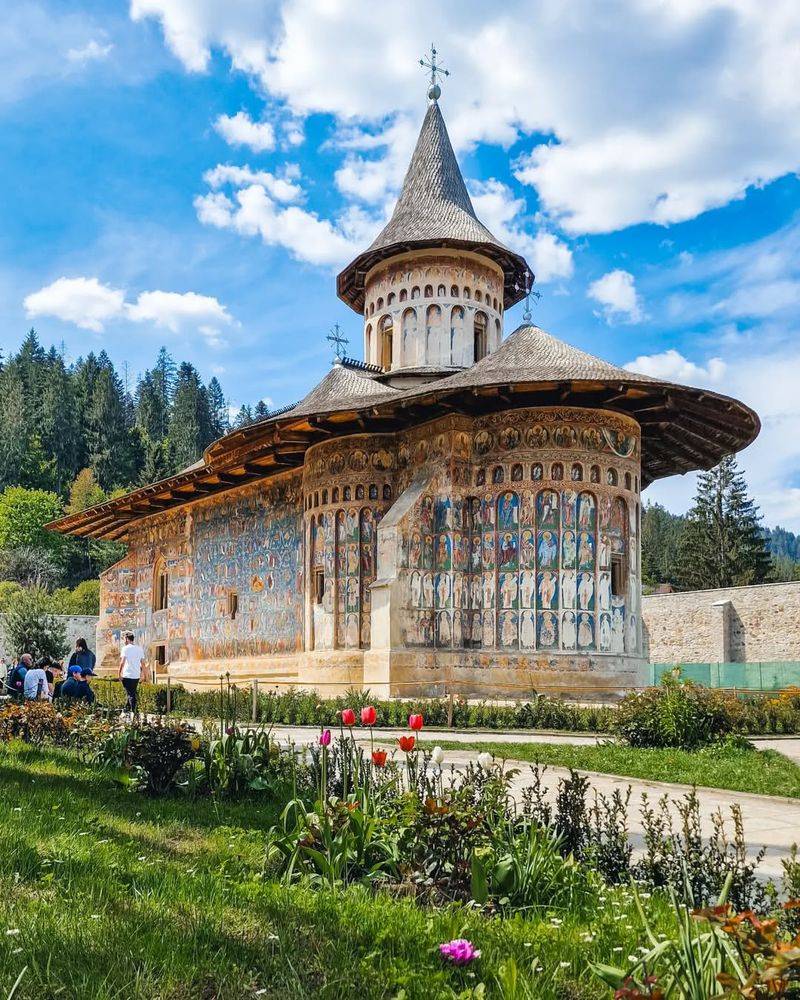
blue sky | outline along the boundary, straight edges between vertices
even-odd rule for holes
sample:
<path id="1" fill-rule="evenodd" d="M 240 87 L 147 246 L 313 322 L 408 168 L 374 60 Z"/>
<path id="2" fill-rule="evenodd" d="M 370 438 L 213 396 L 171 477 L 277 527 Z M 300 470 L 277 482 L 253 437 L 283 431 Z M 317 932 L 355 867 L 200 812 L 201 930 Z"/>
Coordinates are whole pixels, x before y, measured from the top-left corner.
<path id="1" fill-rule="evenodd" d="M 360 354 L 361 319 L 335 298 L 335 271 L 376 234 L 392 205 L 425 109 L 426 80 L 417 62 L 434 37 L 450 70 L 441 105 L 479 214 L 496 235 L 525 254 L 539 277 L 535 321 L 567 341 L 623 365 L 735 395 L 757 408 L 764 425 L 760 440 L 740 457 L 768 522 L 800 529 L 800 210 L 800 12 L 794 2 L 612 0 L 599 6 L 511 0 L 496 14 L 480 2 L 333 3 L 328 0 L 8 0 L 0 33 L 0 209 L 0 347 L 7 354 L 33 324 L 45 344 L 63 343 L 68 358 L 104 347 L 133 383 L 164 343 L 177 359 L 191 359 L 206 379 L 217 374 L 233 406 L 266 398 L 276 407 L 300 398 L 331 363 L 325 334 L 338 321 Z M 684 510 L 694 490 L 691 475 L 656 484 L 647 495 Z M 522 318 L 519 306 L 506 316 L 507 334 Z"/>

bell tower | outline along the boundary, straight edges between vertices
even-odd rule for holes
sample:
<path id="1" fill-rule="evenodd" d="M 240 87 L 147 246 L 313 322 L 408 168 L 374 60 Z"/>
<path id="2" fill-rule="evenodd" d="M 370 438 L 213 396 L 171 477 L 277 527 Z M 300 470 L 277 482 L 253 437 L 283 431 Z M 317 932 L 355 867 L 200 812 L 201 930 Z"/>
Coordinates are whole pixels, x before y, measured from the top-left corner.
<path id="1" fill-rule="evenodd" d="M 393 384 L 437 378 L 470 366 L 501 345 L 504 310 L 521 299 L 534 278 L 523 258 L 502 245 L 477 218 L 452 147 L 439 105 L 441 90 L 436 76 L 448 74 L 436 61 L 436 50 L 432 48 L 430 60 L 420 62 L 430 71 L 429 104 L 393 216 L 372 244 L 338 275 L 338 296 L 364 317 L 364 361 L 382 368 Z"/>

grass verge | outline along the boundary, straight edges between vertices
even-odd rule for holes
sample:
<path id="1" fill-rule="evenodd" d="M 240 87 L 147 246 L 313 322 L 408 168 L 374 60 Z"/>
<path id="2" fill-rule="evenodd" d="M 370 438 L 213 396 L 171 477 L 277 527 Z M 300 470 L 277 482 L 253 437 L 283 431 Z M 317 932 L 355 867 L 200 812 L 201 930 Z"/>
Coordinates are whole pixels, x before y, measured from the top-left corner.
<path id="1" fill-rule="evenodd" d="M 671 749 L 638 749 L 609 743 L 592 746 L 534 743 L 495 743 L 488 740 L 467 743 L 441 742 L 443 748 L 489 752 L 498 758 L 554 765 L 627 777 L 794 798 L 800 798 L 800 766 L 774 750 L 759 750 L 727 746 L 713 746 L 694 751 Z"/>
<path id="2" fill-rule="evenodd" d="M 603 890 L 599 912 L 587 922 L 565 913 L 531 911 L 506 919 L 489 918 L 461 905 L 426 911 L 412 901 L 361 888 L 315 891 L 303 886 L 283 888 L 260 878 L 265 833 L 279 808 L 257 801 L 229 804 L 184 799 L 150 800 L 122 789 L 107 776 L 83 766 L 70 752 L 13 745 L 0 750 L 0 995 L 5 998 L 23 966 L 28 967 L 14 1000 L 73 998 L 88 1000 L 228 1000 L 235 998 L 338 998 L 358 993 L 359 998 L 511 997 L 499 984 L 504 964 L 512 957 L 531 991 L 513 996 L 600 998 L 610 996 L 587 972 L 588 961 L 624 962 L 641 938 L 627 889 Z M 437 944 L 458 936 L 468 936 L 483 953 L 473 968 L 462 971 L 443 966 Z M 659 929 L 668 925 L 667 906 L 655 897 L 649 903 Z M 484 982 L 485 993 L 469 992 Z"/>

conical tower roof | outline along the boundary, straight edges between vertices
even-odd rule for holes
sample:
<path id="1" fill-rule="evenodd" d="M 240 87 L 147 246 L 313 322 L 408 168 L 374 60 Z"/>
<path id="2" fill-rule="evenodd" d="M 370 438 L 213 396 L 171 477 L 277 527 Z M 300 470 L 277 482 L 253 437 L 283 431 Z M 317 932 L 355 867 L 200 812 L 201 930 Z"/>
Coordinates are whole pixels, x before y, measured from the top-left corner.
<path id="1" fill-rule="evenodd" d="M 506 308 L 523 298 L 526 279 L 532 283 L 533 276 L 524 259 L 504 246 L 478 219 L 465 185 L 438 103 L 434 100 L 428 108 L 395 209 L 390 220 L 371 245 L 340 273 L 337 280 L 337 295 L 357 311 L 363 310 L 365 275 L 380 261 L 409 250 L 438 247 L 450 247 L 473 250 L 495 261 L 503 270 L 505 277 L 504 303 Z"/>

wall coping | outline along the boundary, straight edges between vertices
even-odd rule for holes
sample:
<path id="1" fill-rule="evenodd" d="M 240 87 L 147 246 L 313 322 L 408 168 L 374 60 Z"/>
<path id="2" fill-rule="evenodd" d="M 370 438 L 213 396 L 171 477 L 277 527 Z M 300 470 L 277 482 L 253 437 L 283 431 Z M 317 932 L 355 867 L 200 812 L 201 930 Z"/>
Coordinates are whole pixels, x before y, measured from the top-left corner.
<path id="1" fill-rule="evenodd" d="M 734 592 L 741 592 L 749 590 L 763 590 L 781 588 L 791 588 L 800 589 L 800 581 L 788 581 L 786 582 L 775 582 L 759 584 L 754 584 L 722 588 L 714 588 L 699 590 L 675 591 L 669 593 L 655 594 L 642 594 L 642 600 L 647 601 L 654 599 L 667 599 L 702 594 L 724 594 Z"/>

